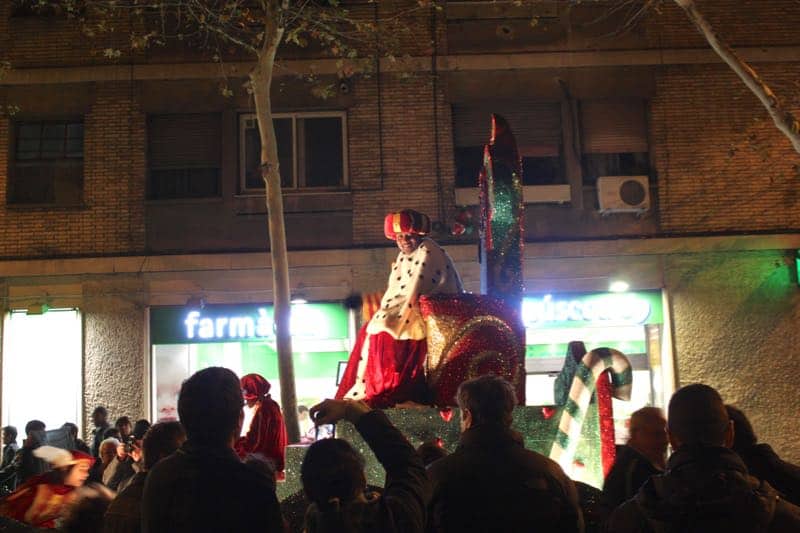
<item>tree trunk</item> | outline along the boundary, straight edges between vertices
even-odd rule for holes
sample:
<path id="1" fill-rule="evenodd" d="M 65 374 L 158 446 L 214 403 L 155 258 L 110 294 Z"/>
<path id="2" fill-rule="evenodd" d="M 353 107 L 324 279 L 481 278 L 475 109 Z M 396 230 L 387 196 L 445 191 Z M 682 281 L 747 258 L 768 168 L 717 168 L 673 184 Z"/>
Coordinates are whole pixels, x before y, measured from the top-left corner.
<path id="1" fill-rule="evenodd" d="M 743 60 L 725 43 L 721 41 L 708 22 L 698 10 L 693 0 L 674 0 L 683 9 L 689 18 L 708 42 L 712 48 L 743 81 L 748 88 L 756 95 L 766 109 L 776 126 L 790 141 L 796 151 L 800 154 L 800 123 L 792 113 L 783 107 L 777 97 L 761 78 L 756 71 Z"/>
<path id="2" fill-rule="evenodd" d="M 289 279 L 281 184 L 277 144 L 274 131 L 271 107 L 270 92 L 275 55 L 282 38 L 283 31 L 278 25 L 267 26 L 267 43 L 258 57 L 257 64 L 250 75 L 261 142 L 262 176 L 265 183 L 272 269 L 273 275 L 273 291 L 274 318 L 281 397 L 281 405 L 290 443 L 296 443 L 300 441 L 290 328 L 291 308 Z"/>

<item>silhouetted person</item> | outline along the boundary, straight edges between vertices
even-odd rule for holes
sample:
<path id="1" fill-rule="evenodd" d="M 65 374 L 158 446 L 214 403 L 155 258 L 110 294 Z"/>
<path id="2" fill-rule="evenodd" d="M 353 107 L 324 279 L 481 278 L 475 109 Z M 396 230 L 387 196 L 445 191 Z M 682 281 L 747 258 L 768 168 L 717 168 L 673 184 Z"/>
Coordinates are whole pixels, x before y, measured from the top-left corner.
<path id="1" fill-rule="evenodd" d="M 92 437 L 92 455 L 99 458 L 99 452 L 100 444 L 105 438 L 105 432 L 110 426 L 107 420 L 108 416 L 108 413 L 106 408 L 102 406 L 97 406 L 92 413 L 92 419 L 94 427 L 91 433 Z"/>
<path id="2" fill-rule="evenodd" d="M 666 473 L 651 477 L 632 499 L 616 509 L 609 520 L 608 529 L 612 532 L 648 532 L 657 531 L 706 532 L 723 532 L 800 531 L 800 509 L 782 499 L 773 488 L 749 475 L 743 462 L 730 448 L 733 442 L 733 425 L 729 419 L 722 399 L 715 389 L 703 384 L 694 384 L 681 388 L 671 398 L 668 411 L 668 438 L 674 452 L 668 461 Z"/>
<path id="3" fill-rule="evenodd" d="M 117 495 L 106 512 L 104 531 L 108 533 L 139 533 L 141 529 L 141 506 L 144 487 L 149 470 L 153 468 L 157 462 L 175 452 L 183 444 L 186 439 L 185 431 L 179 422 L 165 422 L 155 424 L 146 432 L 142 441 L 142 470 L 134 475 L 129 485 Z"/>
<path id="4" fill-rule="evenodd" d="M 453 453 L 432 463 L 427 470 L 432 482 L 432 496 L 429 507 L 429 531 L 456 532 L 473 531 L 477 532 L 502 531 L 568 532 L 584 530 L 575 486 L 558 464 L 543 455 L 526 449 L 521 435 L 511 428 L 513 410 L 516 403 L 516 394 L 511 384 L 497 376 L 487 375 L 460 384 L 456 397 L 461 413 L 461 437 L 459 445 Z"/>
<path id="5" fill-rule="evenodd" d="M 79 432 L 78 426 L 76 424 L 69 422 L 65 422 L 61 427 L 67 429 L 72 440 L 74 444 L 74 449 L 78 450 L 84 453 L 91 455 L 91 450 L 89 446 L 78 436 Z"/>
<path id="6" fill-rule="evenodd" d="M 225 532 L 282 531 L 283 525 L 278 502 L 270 480 L 242 463 L 234 452 L 234 445 L 240 433 L 243 415 L 242 407 L 243 403 L 239 380 L 232 371 L 219 367 L 211 367 L 197 372 L 184 382 L 179 393 L 178 414 L 188 438 L 179 451 L 157 463 L 147 476 L 142 499 L 142 532 L 169 532 L 174 533 L 204 531 Z"/>
<path id="7" fill-rule="evenodd" d="M 665 468 L 665 456 L 667 447 L 666 420 L 660 408 L 653 407 L 645 407 L 634 412 L 630 418 L 629 439 L 626 445 L 619 447 L 615 461 L 604 482 L 602 500 L 603 504 L 612 509 L 634 496 L 640 487 L 653 475 L 660 474 Z"/>
<path id="8" fill-rule="evenodd" d="M 31 420 L 25 426 L 26 437 L 23 441 L 23 446 L 18 450 L 17 465 L 17 484 L 18 486 L 24 483 L 29 479 L 35 476 L 46 472 L 49 468 L 46 462 L 35 455 L 34 451 L 45 443 L 46 437 L 45 431 L 46 429 L 45 423 L 39 420 Z"/>
<path id="9" fill-rule="evenodd" d="M 782 494 L 785 499 L 796 505 L 800 505 L 800 467 L 782 460 L 774 451 L 769 444 L 757 442 L 757 438 L 751 425 L 745 414 L 734 406 L 726 405 L 728 414 L 734 425 L 734 440 L 732 448 L 742 459 L 747 467 L 750 475 L 767 482 Z"/>
<path id="10" fill-rule="evenodd" d="M 17 429 L 13 426 L 7 426 L 2 429 L 3 448 L 2 453 L 2 464 L 0 464 L 0 496 L 12 492 L 16 486 L 17 465 L 15 462 L 19 448 L 16 442 L 17 436 Z"/>
<path id="11" fill-rule="evenodd" d="M 7 426 L 2 428 L 2 439 L 3 443 L 2 456 L 2 464 L 0 464 L 0 468 L 4 468 L 11 464 L 18 449 L 18 446 L 16 442 L 18 430 L 13 426 Z"/>
<path id="12" fill-rule="evenodd" d="M 408 441 L 391 423 L 382 411 L 372 410 L 364 401 L 334 400 L 329 399 L 311 408 L 310 413 L 316 424 L 330 424 L 345 419 L 352 423 L 366 442 L 386 471 L 385 487 L 382 494 L 367 492 L 363 458 L 348 442 L 341 439 L 321 439 L 309 447 L 301 467 L 301 478 L 306 496 L 311 503 L 306 514 L 306 529 L 308 533 L 340 531 L 345 532 L 392 532 L 413 533 L 423 531 L 425 526 L 425 497 L 427 489 L 427 478 L 422 461 Z"/>

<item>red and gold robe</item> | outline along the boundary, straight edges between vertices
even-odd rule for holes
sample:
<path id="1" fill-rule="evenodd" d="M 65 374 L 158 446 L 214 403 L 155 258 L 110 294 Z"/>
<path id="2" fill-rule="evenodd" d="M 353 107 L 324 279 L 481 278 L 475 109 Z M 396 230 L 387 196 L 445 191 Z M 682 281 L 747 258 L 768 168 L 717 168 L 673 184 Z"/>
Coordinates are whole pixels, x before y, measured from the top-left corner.
<path id="1" fill-rule="evenodd" d="M 392 267 L 387 286 L 379 308 L 367 324 L 360 330 L 336 395 L 337 399 L 363 400 L 374 407 L 387 407 L 406 401 L 429 403 L 425 381 L 424 366 L 427 349 L 425 324 L 419 309 L 419 296 L 436 294 L 455 294 L 463 292 L 462 282 L 451 259 L 443 249 L 430 239 L 425 238 L 411 254 L 399 253 Z"/>

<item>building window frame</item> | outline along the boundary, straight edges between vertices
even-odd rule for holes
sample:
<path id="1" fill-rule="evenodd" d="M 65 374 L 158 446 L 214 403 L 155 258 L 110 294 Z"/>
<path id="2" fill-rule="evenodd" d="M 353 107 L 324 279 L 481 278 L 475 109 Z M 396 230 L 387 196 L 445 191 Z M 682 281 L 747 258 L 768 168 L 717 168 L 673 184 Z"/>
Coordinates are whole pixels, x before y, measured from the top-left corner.
<path id="1" fill-rule="evenodd" d="M 223 117 L 221 112 L 209 112 L 205 113 L 156 113 L 147 115 L 147 176 L 145 190 L 147 202 L 203 201 L 216 200 L 222 198 L 223 162 L 222 145 Z M 217 150 L 217 158 L 210 157 L 206 160 L 193 159 L 192 163 L 186 163 L 188 155 L 173 144 L 170 152 L 173 159 L 178 153 L 182 155 L 176 163 L 175 159 L 164 162 L 154 157 L 152 143 L 154 138 L 160 138 L 163 132 L 156 134 L 154 123 L 161 120 L 175 122 L 190 120 L 192 116 L 198 116 L 210 121 L 204 126 L 211 126 L 207 130 L 185 128 L 182 132 L 207 135 L 209 154 L 211 149 Z M 198 190 L 191 187 L 192 181 L 199 182 L 203 177 L 203 172 L 209 186 Z M 175 194 L 163 194 L 171 189 L 165 185 L 171 179 Z"/>
<path id="2" fill-rule="evenodd" d="M 528 204 L 562 204 L 570 202 L 570 189 L 564 144 L 564 125 L 561 117 L 562 111 L 560 102 L 534 99 L 526 102 L 522 110 L 500 104 L 500 114 L 508 120 L 517 140 L 522 166 L 523 203 Z M 456 205 L 478 205 L 479 187 L 475 185 L 467 185 L 459 179 L 463 176 L 458 171 L 466 159 L 465 155 L 469 150 L 470 156 L 477 164 L 479 152 L 482 158 L 485 143 L 475 144 L 476 137 L 472 127 L 476 121 L 471 116 L 476 108 L 484 116 L 490 116 L 491 107 L 486 106 L 484 101 L 453 106 L 453 132 L 454 162 L 456 167 L 455 186 Z M 545 131 L 559 131 L 551 139 L 543 138 L 541 131 L 523 127 L 535 117 L 543 117 L 546 123 L 557 121 L 557 126 Z M 543 175 L 532 172 L 530 167 L 536 163 L 536 159 L 545 160 L 555 172 L 546 179 L 541 179 Z M 476 178 L 482 164 L 475 166 L 473 173 Z M 456 130 L 461 126 L 465 127 L 459 134 Z M 461 114 L 456 110 L 460 108 Z"/>
<path id="3" fill-rule="evenodd" d="M 347 111 L 320 111 L 286 112 L 273 113 L 273 119 L 292 119 L 292 186 L 282 185 L 282 191 L 287 192 L 329 192 L 347 190 L 349 186 L 348 135 Z M 297 120 L 311 118 L 339 118 L 341 122 L 342 183 L 335 186 L 302 186 L 298 183 L 300 176 L 300 158 L 298 154 L 298 131 Z M 248 129 L 255 127 L 256 113 L 240 113 L 238 123 L 239 167 L 239 190 L 242 195 L 257 194 L 263 194 L 265 187 L 247 187 L 247 158 L 245 136 Z"/>
<path id="4" fill-rule="evenodd" d="M 68 117 L 24 118 L 12 121 L 13 134 L 10 142 L 8 177 L 6 189 L 6 206 L 16 208 L 55 207 L 74 207 L 83 205 L 85 174 L 85 123 L 83 117 Z M 23 168 L 33 169 L 37 167 L 49 170 L 52 174 L 49 178 L 52 182 L 52 201 L 44 198 L 39 201 L 20 199 L 15 189 L 21 185 Z M 78 191 L 66 198 L 62 197 L 65 189 L 58 186 L 59 182 L 74 181 Z M 63 135 L 56 137 L 47 137 L 45 131 L 46 127 L 64 127 Z M 23 137 L 23 129 L 32 126 L 39 126 L 39 135 L 34 137 Z M 38 140 L 37 150 L 22 150 L 24 141 Z M 44 145 L 47 140 L 52 141 L 61 140 L 61 147 L 54 151 L 54 145 L 47 151 Z M 70 129 L 76 126 L 80 128 L 79 138 L 70 136 Z M 79 150 L 69 149 L 69 140 L 79 141 Z M 32 157 L 20 157 L 22 153 L 28 153 Z M 57 192 L 60 188 L 62 192 L 61 200 Z"/>

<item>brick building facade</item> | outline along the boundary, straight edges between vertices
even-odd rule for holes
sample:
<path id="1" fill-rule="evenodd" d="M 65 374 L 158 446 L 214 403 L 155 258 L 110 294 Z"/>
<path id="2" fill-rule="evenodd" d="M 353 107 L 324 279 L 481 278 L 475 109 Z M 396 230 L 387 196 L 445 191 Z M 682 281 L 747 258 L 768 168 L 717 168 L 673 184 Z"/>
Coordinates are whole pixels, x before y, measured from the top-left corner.
<path id="1" fill-rule="evenodd" d="M 517 133 L 527 170 L 525 280 L 528 294 L 604 292 L 612 279 L 625 279 L 634 290 L 661 290 L 665 315 L 660 362 L 664 372 L 653 382 L 652 401 L 659 404 L 675 385 L 704 380 L 752 415 L 758 433 L 789 458 L 800 461 L 792 377 L 800 371 L 800 301 L 794 257 L 800 245 L 800 158 L 772 124 L 758 102 L 718 59 L 676 6 L 668 5 L 619 35 L 620 16 L 604 17 L 601 8 L 546 2 L 527 12 L 506 3 L 450 2 L 445 10 L 419 16 L 418 40 L 408 43 L 411 58 L 400 66 L 384 59 L 376 76 L 354 76 L 328 101 L 313 97 L 308 86 L 283 72 L 303 71 L 312 62 L 323 77 L 334 74 L 333 61 L 289 53 L 275 83 L 272 106 L 299 139 L 306 129 L 342 123 L 342 178 L 332 186 L 302 186 L 314 180 L 311 155 L 304 159 L 298 150 L 322 149 L 303 136 L 291 157 L 295 185 L 284 190 L 292 286 L 313 301 L 338 301 L 352 292 L 381 291 L 394 252 L 382 236 L 381 219 L 387 211 L 408 206 L 428 213 L 444 227 L 437 236 L 458 263 L 469 289 L 479 290 L 475 234 L 453 237 L 446 229 L 460 209 L 470 209 L 476 191 L 459 173 L 469 168 L 481 117 L 501 109 Z M 247 186 L 247 117 L 253 106 L 241 84 L 250 65 L 242 59 L 225 63 L 232 98 L 220 95 L 219 65 L 188 49 L 128 53 L 124 20 L 101 48 L 62 19 L 14 16 L 11 1 L 0 5 L 0 57 L 13 65 L 0 81 L 0 102 L 21 108 L 14 117 L 0 116 L 0 293 L 5 311 L 40 303 L 82 311 L 81 388 L 84 417 L 95 403 L 107 404 L 113 414 L 152 415 L 155 392 L 149 334 L 151 310 L 201 296 L 212 305 L 271 301 L 264 196 Z M 795 111 L 800 111 L 800 45 L 795 37 L 800 15 L 792 0 L 720 0 L 699 5 L 719 34 L 751 62 Z M 70 129 L 80 132 L 82 145 L 68 164 L 81 166 L 78 196 L 53 188 L 46 202 L 31 201 L 42 191 L 20 189 L 31 160 L 41 160 L 51 123 L 71 142 Z M 651 204 L 640 212 L 602 208 L 597 197 L 602 168 L 612 175 L 643 175 Z M 98 50 L 118 47 L 123 55 L 110 61 Z M 40 152 L 23 150 L 35 139 Z"/>

